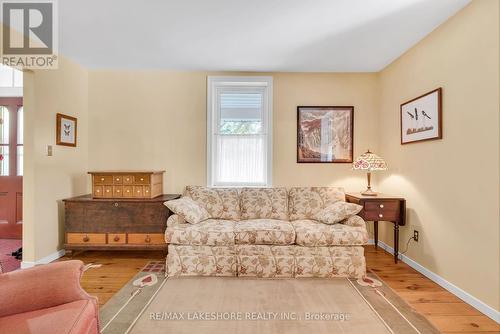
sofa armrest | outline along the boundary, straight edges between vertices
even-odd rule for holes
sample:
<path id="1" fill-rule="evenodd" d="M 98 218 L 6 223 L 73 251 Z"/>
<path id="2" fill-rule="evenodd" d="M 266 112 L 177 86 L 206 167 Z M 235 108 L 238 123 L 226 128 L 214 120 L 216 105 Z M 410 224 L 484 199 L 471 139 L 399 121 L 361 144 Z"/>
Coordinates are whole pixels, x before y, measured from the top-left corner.
<path id="1" fill-rule="evenodd" d="M 366 223 L 364 220 L 364 219 L 357 215 L 354 215 L 340 222 L 342 223 L 342 224 L 355 227 L 366 227 Z"/>
<path id="2" fill-rule="evenodd" d="M 72 260 L 70 261 L 63 261 L 7 273 L 0 275 L 0 317 L 42 309 L 56 306 L 79 300 L 92 300 L 97 309 L 97 298 L 88 295 L 80 286 L 80 279 L 83 273 L 83 263 L 78 260 Z"/>
<path id="3" fill-rule="evenodd" d="M 169 217 L 167 220 L 167 227 L 170 226 L 181 224 L 187 224 L 187 222 L 180 216 L 176 214 L 174 214 L 170 216 Z"/>

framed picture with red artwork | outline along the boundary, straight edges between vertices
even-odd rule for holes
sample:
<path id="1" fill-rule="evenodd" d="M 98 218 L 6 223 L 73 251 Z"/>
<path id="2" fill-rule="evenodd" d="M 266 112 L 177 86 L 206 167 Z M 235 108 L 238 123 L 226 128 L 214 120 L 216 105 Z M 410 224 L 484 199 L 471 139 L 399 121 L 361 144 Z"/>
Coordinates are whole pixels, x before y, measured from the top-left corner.
<path id="1" fill-rule="evenodd" d="M 351 163 L 353 160 L 353 130 L 354 122 L 353 118 L 354 106 L 297 106 L 297 163 Z"/>

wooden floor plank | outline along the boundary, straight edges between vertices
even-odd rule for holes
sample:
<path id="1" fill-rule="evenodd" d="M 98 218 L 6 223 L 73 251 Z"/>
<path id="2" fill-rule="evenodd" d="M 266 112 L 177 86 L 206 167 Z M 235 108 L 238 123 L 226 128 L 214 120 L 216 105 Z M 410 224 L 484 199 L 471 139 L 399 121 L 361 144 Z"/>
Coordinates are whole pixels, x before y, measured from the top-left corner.
<path id="1" fill-rule="evenodd" d="M 483 334 L 500 333 L 500 329 L 496 323 L 432 281 L 402 262 L 395 264 L 392 256 L 380 249 L 375 250 L 374 246 L 365 246 L 365 252 L 367 263 L 367 268 L 375 273 L 404 300 L 419 312 L 428 318 L 442 333 Z M 80 259 L 85 263 L 104 264 L 99 268 L 94 268 L 84 273 L 81 284 L 90 294 L 99 297 L 99 304 L 103 305 L 122 287 L 150 260 L 164 260 L 163 252 L 143 252 L 135 251 L 121 252 L 91 251 L 75 254 L 74 259 Z M 68 256 L 59 260 L 68 260 Z"/>

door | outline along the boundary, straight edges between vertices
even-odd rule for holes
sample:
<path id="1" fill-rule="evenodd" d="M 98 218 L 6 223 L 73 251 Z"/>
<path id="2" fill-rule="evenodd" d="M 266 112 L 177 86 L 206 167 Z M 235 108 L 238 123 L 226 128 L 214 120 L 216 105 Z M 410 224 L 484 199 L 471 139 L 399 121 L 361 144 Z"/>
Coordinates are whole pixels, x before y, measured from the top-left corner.
<path id="1" fill-rule="evenodd" d="M 22 235 L 22 186 L 23 164 L 23 107 L 22 98 L 0 98 L 0 239 L 5 238 L 10 238 L 21 239 Z"/>

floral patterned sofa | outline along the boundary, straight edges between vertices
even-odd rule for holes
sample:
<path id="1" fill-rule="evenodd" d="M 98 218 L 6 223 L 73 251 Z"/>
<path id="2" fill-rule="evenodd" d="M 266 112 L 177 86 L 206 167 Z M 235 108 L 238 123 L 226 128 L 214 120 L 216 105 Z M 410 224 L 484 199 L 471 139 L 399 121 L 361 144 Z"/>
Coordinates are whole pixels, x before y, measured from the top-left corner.
<path id="1" fill-rule="evenodd" d="M 368 241 L 368 235 L 365 221 L 357 215 L 351 215 L 338 223 L 326 224 L 317 220 L 317 215 L 335 203 L 340 203 L 340 209 L 334 208 L 334 216 L 347 205 L 355 205 L 346 203 L 343 188 L 329 187 L 265 188 L 211 188 L 196 186 L 188 186 L 183 196 L 193 203 L 187 215 L 174 214 L 169 217 L 165 234 L 168 245 L 167 263 L 167 276 L 244 276 L 269 278 L 334 277 L 362 277 L 366 271 L 363 245 Z M 193 224 L 186 222 L 191 213 L 200 214 L 204 215 L 202 220 Z M 355 208 L 355 213 L 359 212 L 360 208 Z M 164 203 L 171 208 L 176 206 Z"/>

